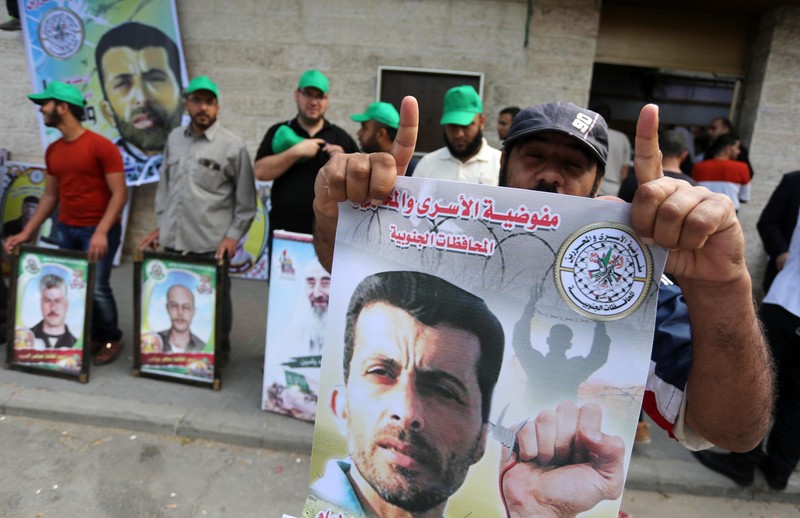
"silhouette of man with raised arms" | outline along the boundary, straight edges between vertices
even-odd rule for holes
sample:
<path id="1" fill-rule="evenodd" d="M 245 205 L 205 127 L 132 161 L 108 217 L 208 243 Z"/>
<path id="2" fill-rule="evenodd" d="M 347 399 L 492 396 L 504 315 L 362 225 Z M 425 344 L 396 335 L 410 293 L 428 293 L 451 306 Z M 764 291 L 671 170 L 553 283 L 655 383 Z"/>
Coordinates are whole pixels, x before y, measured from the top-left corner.
<path id="1" fill-rule="evenodd" d="M 593 341 L 588 356 L 567 357 L 566 353 L 572 346 L 573 330 L 565 324 L 556 324 L 552 326 L 546 342 L 550 348 L 546 356 L 533 347 L 530 341 L 532 320 L 535 316 L 536 304 L 541 294 L 541 284 L 532 294 L 519 320 L 515 325 L 512 337 L 512 345 L 522 368 L 525 372 L 527 379 L 526 391 L 528 399 L 537 403 L 537 407 L 545 406 L 555 401 L 569 400 L 577 401 L 579 386 L 607 362 L 611 342 L 603 322 L 596 322 Z"/>

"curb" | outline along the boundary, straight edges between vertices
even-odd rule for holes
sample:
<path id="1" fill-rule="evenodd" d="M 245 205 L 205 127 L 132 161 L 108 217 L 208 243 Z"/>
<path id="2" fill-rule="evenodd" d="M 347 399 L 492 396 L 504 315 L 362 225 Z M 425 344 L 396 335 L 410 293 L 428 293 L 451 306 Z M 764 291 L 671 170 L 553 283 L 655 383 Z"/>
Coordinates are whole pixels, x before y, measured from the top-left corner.
<path id="1" fill-rule="evenodd" d="M 128 430 L 211 440 L 240 445 L 310 454 L 313 437 L 313 424 L 282 416 L 259 411 L 251 414 L 204 409 L 188 409 L 170 405 L 121 399 L 95 395 L 58 392 L 37 388 L 18 388 L 0 385 L 0 412 L 9 415 L 70 422 L 87 425 L 120 428 Z"/>

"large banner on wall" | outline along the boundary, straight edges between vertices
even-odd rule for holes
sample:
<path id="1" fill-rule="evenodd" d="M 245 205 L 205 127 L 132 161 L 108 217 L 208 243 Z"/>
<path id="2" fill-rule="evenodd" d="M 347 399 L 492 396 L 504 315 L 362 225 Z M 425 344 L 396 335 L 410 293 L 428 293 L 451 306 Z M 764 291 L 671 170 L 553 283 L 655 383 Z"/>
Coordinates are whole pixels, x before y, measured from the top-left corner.
<path id="1" fill-rule="evenodd" d="M 379 206 L 340 204 L 325 347 L 311 465 L 311 489 L 303 517 L 390 516 L 403 509 L 410 516 L 485 517 L 571 516 L 616 518 L 649 368 L 659 280 L 667 252 L 640 242 L 630 226 L 630 205 L 577 197 L 458 183 L 399 178 L 392 195 Z"/>
<path id="2" fill-rule="evenodd" d="M 183 111 L 181 96 L 187 77 L 174 1 L 120 0 L 113 2 L 102 0 L 20 0 L 20 10 L 33 92 L 42 92 L 49 81 L 56 80 L 75 85 L 83 94 L 87 102 L 85 126 L 113 140 L 123 153 L 127 185 L 138 185 L 158 181 L 162 150 L 169 132 L 182 123 Z M 46 127 L 39 115 L 41 137 L 44 148 L 61 136 L 56 129 Z"/>

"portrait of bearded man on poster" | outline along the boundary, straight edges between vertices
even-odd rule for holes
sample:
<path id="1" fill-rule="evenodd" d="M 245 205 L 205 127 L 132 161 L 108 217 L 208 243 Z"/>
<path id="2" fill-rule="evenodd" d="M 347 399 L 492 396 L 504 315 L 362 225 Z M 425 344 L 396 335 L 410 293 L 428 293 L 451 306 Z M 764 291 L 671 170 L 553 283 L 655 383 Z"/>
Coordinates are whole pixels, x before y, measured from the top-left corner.
<path id="1" fill-rule="evenodd" d="M 100 39 L 95 50 L 95 61 L 104 99 L 100 105 L 101 111 L 108 122 L 117 128 L 120 136 L 115 141 L 123 156 L 126 180 L 129 185 L 158 181 L 161 161 L 161 154 L 170 131 L 181 124 L 183 109 L 181 100 L 182 84 L 180 53 L 177 44 L 162 31 L 154 27 L 137 22 L 128 22 L 117 26 L 105 33 Z"/>

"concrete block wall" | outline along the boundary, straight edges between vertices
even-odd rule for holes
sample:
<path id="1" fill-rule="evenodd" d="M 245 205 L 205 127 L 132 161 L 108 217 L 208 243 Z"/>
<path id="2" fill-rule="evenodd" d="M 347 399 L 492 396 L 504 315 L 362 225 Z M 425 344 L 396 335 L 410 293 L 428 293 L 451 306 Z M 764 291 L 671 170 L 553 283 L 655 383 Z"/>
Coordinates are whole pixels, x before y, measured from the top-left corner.
<path id="1" fill-rule="evenodd" d="M 38 107 L 29 101 L 26 95 L 32 91 L 31 81 L 29 76 L 21 32 L 0 32 L 0 68 L 3 78 L 0 85 L 0 147 L 11 150 L 11 159 L 39 164 L 44 164 L 44 150 L 41 143 L 36 115 Z"/>
<path id="2" fill-rule="evenodd" d="M 527 2 L 518 0 L 382 1 L 234 1 L 226 3 L 178 1 L 178 9 L 189 69 L 192 74 L 207 73 L 218 80 L 223 94 L 222 117 L 235 117 L 235 128 L 255 150 L 268 126 L 294 115 L 295 109 L 292 94 L 299 74 L 305 69 L 316 66 L 331 78 L 329 118 L 354 134 L 358 127 L 347 115 L 362 111 L 376 96 L 377 70 L 379 65 L 484 72 L 486 80 L 485 108 L 491 119 L 506 104 L 530 104 L 559 97 L 581 103 L 587 101 L 599 14 L 598 3 L 592 0 L 536 1 L 531 23 L 529 47 L 523 47 L 527 16 Z"/>
<path id="3" fill-rule="evenodd" d="M 331 77 L 329 119 L 354 135 L 358 127 L 347 115 L 361 112 L 376 96 L 378 65 L 471 71 L 485 73 L 484 101 L 488 122 L 485 136 L 497 146 L 494 124 L 497 111 L 510 104 L 525 105 L 556 99 L 587 103 L 601 6 L 597 0 L 537 0 L 528 21 L 526 0 L 226 0 L 177 0 L 177 10 L 189 75 L 207 74 L 217 82 L 221 91 L 220 121 L 244 138 L 253 156 L 269 125 L 293 117 L 296 111 L 292 96 L 299 75 L 307 68 L 317 67 Z M 20 33 L 0 33 L 0 62 L 5 80 L 0 85 L 0 116 L 5 123 L 0 129 L 0 145 L 12 150 L 14 159 L 43 163 L 42 152 L 33 105 L 24 97 L 31 87 Z M 135 187 L 133 210 L 125 249 L 156 225 L 153 210 L 154 186 Z M 526 28 L 529 24 L 529 43 L 524 46 Z"/>
<path id="4" fill-rule="evenodd" d="M 753 182 L 751 201 L 742 208 L 740 216 L 746 235 L 746 250 L 748 266 L 756 284 L 756 294 L 761 295 L 760 287 L 766 260 L 755 226 L 761 211 L 784 173 L 800 168 L 800 140 L 797 136 L 800 122 L 800 7 L 784 7 L 770 11 L 762 17 L 753 51 L 750 70 L 745 86 L 745 95 L 740 123 L 743 138 L 750 145 L 750 158 L 756 175 Z"/>

